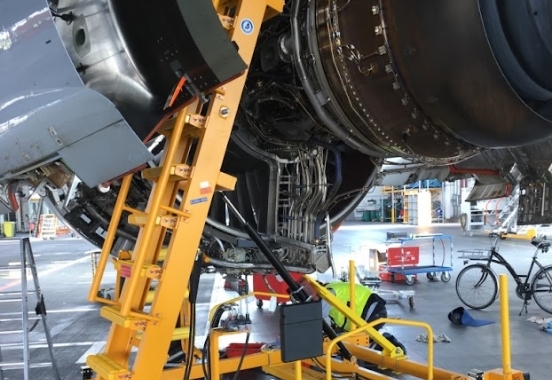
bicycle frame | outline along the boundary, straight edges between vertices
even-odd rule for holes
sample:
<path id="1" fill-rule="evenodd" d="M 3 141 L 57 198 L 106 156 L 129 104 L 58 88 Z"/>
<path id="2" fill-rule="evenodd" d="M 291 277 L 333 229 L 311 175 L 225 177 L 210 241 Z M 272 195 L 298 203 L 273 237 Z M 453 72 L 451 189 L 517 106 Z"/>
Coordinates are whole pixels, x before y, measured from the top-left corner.
<path id="1" fill-rule="evenodd" d="M 487 261 L 486 266 L 491 270 L 491 263 L 495 263 L 504 266 L 511 275 L 515 281 L 518 286 L 522 284 L 527 292 L 533 269 L 536 266 L 547 275 L 548 279 L 552 285 L 552 279 L 550 275 L 544 270 L 545 266 L 540 263 L 537 258 L 540 249 L 542 248 L 537 247 L 533 256 L 532 257 L 531 263 L 527 274 L 518 274 L 508 261 L 499 253 L 496 247 L 499 238 L 497 237 L 494 243 L 491 247 L 489 258 L 484 261 Z M 534 292 L 530 291 L 529 294 L 530 295 Z M 526 281 L 522 281 L 523 278 Z"/>

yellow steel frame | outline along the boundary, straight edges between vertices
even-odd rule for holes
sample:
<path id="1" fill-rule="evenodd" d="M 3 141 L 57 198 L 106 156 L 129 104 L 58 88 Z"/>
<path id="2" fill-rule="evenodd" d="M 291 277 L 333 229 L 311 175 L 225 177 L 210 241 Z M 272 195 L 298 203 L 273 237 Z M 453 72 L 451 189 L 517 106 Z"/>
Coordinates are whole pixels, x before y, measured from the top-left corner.
<path id="1" fill-rule="evenodd" d="M 244 74 L 216 90 L 208 105 L 206 116 L 200 114 L 203 104 L 196 100 L 178 113 L 177 118 L 167 122 L 160 130 L 167 136 L 166 147 L 160 168 L 147 169 L 141 174 L 155 182 L 145 211 L 133 209 L 125 204 L 133 175 L 124 177 L 88 298 L 92 301 L 105 303 L 100 314 L 113 322 L 104 353 L 87 357 L 87 363 L 97 374 L 97 380 L 123 380 L 182 379 L 186 369 L 183 365 L 172 369 L 164 369 L 171 339 L 181 340 L 183 345 L 189 337 L 189 316 L 188 287 L 194 263 L 198 256 L 198 247 L 214 190 L 220 189 L 233 190 L 235 179 L 219 171 L 221 167 L 246 78 Z M 429 380 L 468 379 L 461 375 L 433 367 L 433 344 L 431 328 L 425 323 L 385 319 L 367 323 L 325 288 L 307 277 L 310 284 L 325 301 L 342 312 L 357 328 L 332 340 L 324 341 L 324 357 L 317 358 L 316 365 L 324 360 L 326 369 L 325 378 L 332 379 L 332 369 L 353 373 L 375 380 L 393 378 L 359 367 L 356 358 Z M 224 27 L 228 29 L 230 37 L 240 47 L 239 52 L 245 62 L 251 62 L 261 23 L 283 10 L 283 0 L 212 0 Z M 108 300 L 97 296 L 123 211 L 130 212 L 129 221 L 141 227 L 134 252 L 121 252 L 115 263 L 119 275 L 125 272 L 127 279 L 118 298 L 119 282 L 114 300 Z M 393 345 L 372 326 L 382 322 L 426 328 L 428 335 L 428 365 L 410 361 L 401 349 Z M 283 379 L 295 380 L 321 378 L 303 365 L 316 363 L 311 359 L 292 363 L 282 363 L 279 349 L 243 357 L 242 369 L 261 368 Z M 240 358 L 218 359 L 218 338 L 229 333 L 220 329 L 212 329 L 210 333 L 211 378 L 218 379 L 220 374 L 235 372 Z M 509 346 L 505 344 L 503 369 L 487 372 L 485 380 L 521 380 L 519 372 L 510 369 Z M 507 321 L 507 298 L 505 279 L 501 278 L 501 293 L 504 343 L 508 340 Z M 338 342 L 342 342 L 354 356 L 352 360 L 339 360 L 334 356 Z M 234 26 L 247 17 L 256 26 L 251 34 L 246 35 Z M 190 369 L 192 379 L 204 378 L 201 364 L 195 363 Z M 186 166 L 193 139 L 197 139 L 197 149 L 190 166 Z M 366 348 L 370 338 L 384 348 L 381 352 Z M 179 190 L 184 192 L 179 210 L 173 207 Z M 169 228 L 172 232 L 169 246 L 163 249 L 164 238 Z M 350 262 L 349 278 L 354 279 L 354 263 Z M 131 366 L 131 349 L 139 348 Z M 152 283 L 157 284 L 152 298 L 148 293 Z M 180 314 L 182 327 L 175 330 L 175 323 Z M 229 17 L 228 10 L 235 7 L 234 18 Z M 354 284 L 351 284 L 351 295 L 354 302 Z M 252 294 L 227 301 L 232 303 Z M 275 296 L 270 293 L 251 293 L 258 295 Z M 213 190 L 205 194 L 205 184 Z M 195 355 L 202 355 L 198 349 L 194 348 Z M 149 310 L 144 306 L 151 302 Z"/>
<path id="2" fill-rule="evenodd" d="M 205 117 L 200 114 L 203 105 L 197 100 L 179 112 L 175 120 L 170 121 L 160 128 L 167 140 L 160 168 L 145 170 L 142 176 L 155 179 L 146 209 L 142 211 L 133 209 L 125 204 L 131 183 L 132 175 L 124 177 L 89 295 L 89 301 L 105 303 L 100 314 L 113 322 L 104 352 L 87 358 L 87 363 L 98 375 L 97 379 L 121 379 L 148 380 L 164 378 L 182 379 L 181 375 L 164 373 L 163 369 L 177 318 L 185 305 L 188 283 L 198 252 L 198 248 L 214 189 L 234 190 L 235 180 L 220 171 L 246 79 L 246 72 L 215 90 Z M 228 1 L 214 0 L 214 7 L 230 37 L 239 47 L 239 53 L 247 65 L 251 61 L 262 21 L 283 10 L 283 0 L 246 0 Z M 112 250 L 115 236 L 123 211 L 130 212 L 129 221 L 141 227 L 131 259 L 120 263 L 127 275 L 120 298 L 110 301 L 96 296 Z M 156 268 L 166 232 L 171 228 L 172 234 L 162 268 Z M 187 162 L 193 139 L 197 139 L 197 146 L 190 170 L 181 170 Z M 144 308 L 151 283 L 156 281 L 156 289 L 149 312 Z M 255 26 L 249 34 L 242 32 L 239 25 L 247 17 Z M 179 190 L 184 190 L 180 209 L 172 208 Z M 131 369 L 130 359 L 133 346 L 137 346 L 138 350 Z M 232 18 L 228 17 L 230 8 L 236 8 Z M 204 188 L 212 189 L 208 194 Z"/>

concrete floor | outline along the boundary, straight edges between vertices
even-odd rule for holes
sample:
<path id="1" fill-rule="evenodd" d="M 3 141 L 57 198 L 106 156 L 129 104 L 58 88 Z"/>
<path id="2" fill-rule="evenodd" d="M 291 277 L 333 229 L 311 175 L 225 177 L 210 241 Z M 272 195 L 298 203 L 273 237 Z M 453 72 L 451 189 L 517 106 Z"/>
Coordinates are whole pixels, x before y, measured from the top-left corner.
<path id="1" fill-rule="evenodd" d="M 463 374 L 473 368 L 488 370 L 501 366 L 501 331 L 498 301 L 483 311 L 468 311 L 473 317 L 492 320 L 497 323 L 480 327 L 464 327 L 451 324 L 446 315 L 453 309 L 461 305 L 455 291 L 455 280 L 464 263 L 456 251 L 463 249 L 487 248 L 491 241 L 481 233 L 471 237 L 462 234 L 459 226 L 444 224 L 422 229 L 410 226 L 373 223 L 350 222 L 343 225 L 334 236 L 334 255 L 338 268 L 346 267 L 350 257 L 362 264 L 363 256 L 355 253 L 363 246 L 381 246 L 388 231 L 443 233 L 453 237 L 454 252 L 452 263 L 447 252 L 444 265 L 453 267 L 452 280 L 448 283 L 428 281 L 424 273 L 420 274 L 416 283 L 411 286 L 400 283 L 382 283 L 382 290 L 415 290 L 414 307 L 410 308 L 406 299 L 388 303 L 388 310 L 391 317 L 428 322 L 432 327 L 435 334 L 445 333 L 453 342 L 435 344 L 435 366 Z M 86 298 L 91 281 L 90 251 L 94 248 L 80 238 L 65 238 L 50 241 L 32 240 L 39 273 L 40 284 L 46 299 L 48 310 L 47 318 L 53 337 L 57 362 L 63 380 L 82 379 L 80 372 L 87 355 L 101 351 L 110 325 L 99 316 L 99 305 L 89 303 Z M 513 280 L 509 278 L 512 367 L 531 374 L 531 379 L 546 380 L 550 378 L 548 371 L 552 348 L 552 335 L 539 330 L 539 325 L 526 321 L 530 316 L 552 317 L 539 309 L 533 301 L 530 305 L 528 314 L 518 315 L 523 302 L 515 296 Z M 206 316 L 211 306 L 236 294 L 223 288 L 224 280 L 217 274 L 204 274 L 201 280 L 197 311 L 200 322 L 197 328 L 197 345 L 202 346 L 206 333 Z M 253 332 L 250 342 L 272 342 L 278 339 L 277 313 L 269 312 L 267 306 L 258 310 L 253 299 L 247 304 L 253 323 Z M 499 243 L 501 252 L 519 272 L 526 272 L 534 249 L 528 241 L 508 239 Z M 385 330 L 393 333 L 406 347 L 410 358 L 425 363 L 427 344 L 414 340 L 425 331 L 404 327 L 386 326 Z M 18 243 L 0 240 L 0 265 L 18 261 Z M 30 335 L 40 345 L 31 351 L 31 360 L 38 362 L 47 361 L 47 351 L 40 343 L 44 336 L 40 324 Z M 0 302 L 0 332 L 15 328 L 3 320 L 16 317 L 17 305 Z M 433 264 L 431 243 L 420 242 L 421 252 L 420 265 Z M 0 277 L 0 291 L 18 290 L 19 286 L 15 278 Z M 3 347 L 1 352 L 4 361 L 11 361 L 21 357 L 21 352 L 12 347 Z M 50 369 L 33 370 L 31 379 L 53 379 Z M 240 374 L 240 379 L 271 379 L 272 377 L 249 372 Z M 4 371 L 4 379 L 23 379 L 21 371 Z M 16 335 L 1 333 L 0 340 L 2 345 L 16 341 Z M 442 265 L 442 246 L 436 245 L 436 263 Z M 114 282 L 114 272 L 106 275 L 105 286 Z M 552 256 L 543 255 L 540 261 L 544 264 L 552 263 Z M 238 335 L 229 339 L 238 343 L 246 337 Z M 320 278 L 327 281 L 332 275 L 324 274 Z M 410 379 L 401 374 L 400 379 Z M 31 297 L 31 306 L 36 301 Z M 222 345 L 231 342 L 223 340 Z"/>

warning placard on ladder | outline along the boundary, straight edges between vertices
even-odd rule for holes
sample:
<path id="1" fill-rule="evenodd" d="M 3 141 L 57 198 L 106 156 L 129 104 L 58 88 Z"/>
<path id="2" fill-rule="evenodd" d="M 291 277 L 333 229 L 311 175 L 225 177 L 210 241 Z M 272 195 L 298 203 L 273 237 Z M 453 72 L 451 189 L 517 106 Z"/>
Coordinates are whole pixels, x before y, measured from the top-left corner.
<path id="1" fill-rule="evenodd" d="M 57 229 L 57 217 L 53 214 L 45 214 L 40 216 L 39 220 L 38 231 L 38 237 L 41 237 L 43 239 L 52 239 L 56 237 Z"/>

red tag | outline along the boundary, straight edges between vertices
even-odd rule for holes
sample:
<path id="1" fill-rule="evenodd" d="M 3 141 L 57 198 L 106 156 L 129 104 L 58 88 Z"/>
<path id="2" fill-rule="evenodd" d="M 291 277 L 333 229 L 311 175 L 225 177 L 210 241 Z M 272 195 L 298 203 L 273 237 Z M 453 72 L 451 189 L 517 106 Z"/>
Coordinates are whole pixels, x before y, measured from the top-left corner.
<path id="1" fill-rule="evenodd" d="M 131 275 L 132 270 L 131 266 L 125 265 L 121 265 L 120 272 L 120 276 L 122 277 L 129 278 Z"/>

